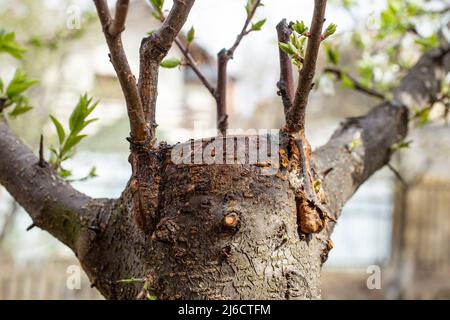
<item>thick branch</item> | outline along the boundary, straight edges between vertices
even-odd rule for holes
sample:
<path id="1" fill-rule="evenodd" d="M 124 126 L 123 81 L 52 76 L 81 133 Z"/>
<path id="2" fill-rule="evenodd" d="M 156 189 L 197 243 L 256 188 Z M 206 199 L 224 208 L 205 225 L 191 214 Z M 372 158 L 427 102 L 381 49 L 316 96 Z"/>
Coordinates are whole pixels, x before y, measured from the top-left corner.
<path id="1" fill-rule="evenodd" d="M 283 50 L 279 49 L 280 71 L 280 79 L 277 85 L 279 91 L 279 95 L 281 95 L 284 108 L 284 113 L 286 117 L 292 105 L 294 97 L 294 84 L 292 64 L 290 57 L 286 54 Z M 285 19 L 283 19 L 276 27 L 278 37 L 278 41 L 282 43 L 288 43 L 290 35 L 292 31 L 289 27 Z"/>
<path id="2" fill-rule="evenodd" d="M 356 79 L 348 73 L 341 70 L 341 69 L 330 67 L 324 68 L 324 72 L 333 74 L 340 80 L 342 80 L 343 76 L 346 76 L 352 83 L 354 89 L 363 93 L 379 99 L 386 100 L 386 97 L 381 93 L 373 89 L 368 88 L 361 83 Z"/>
<path id="3" fill-rule="evenodd" d="M 61 180 L 48 164 L 44 167 L 39 167 L 39 160 L 11 131 L 2 115 L 0 115 L 0 182 L 21 206 L 29 213 L 35 225 L 49 232 L 76 252 L 79 248 L 82 233 L 89 225 L 90 220 L 94 218 L 95 214 L 91 207 L 92 199 L 74 189 L 67 183 Z"/>
<path id="4" fill-rule="evenodd" d="M 294 102 L 288 116 L 287 127 L 288 131 L 293 132 L 303 131 L 305 126 L 305 118 L 306 108 L 310 91 L 312 89 L 319 49 L 322 39 L 322 32 L 327 1 L 325 0 L 315 0 L 315 4 L 308 42 L 303 66 L 299 74 L 299 83 L 296 90 Z"/>
<path id="5" fill-rule="evenodd" d="M 110 28 L 115 22 L 112 20 L 106 0 L 94 0 L 103 29 L 110 52 L 110 58 L 120 83 L 126 102 L 131 131 L 131 136 L 133 144 L 143 144 L 147 140 L 148 132 L 141 101 L 137 87 L 136 81 L 129 66 L 122 43 L 120 33 L 110 33 Z M 119 23 L 122 18 L 125 19 L 123 7 L 121 5 L 119 16 Z"/>
<path id="6" fill-rule="evenodd" d="M 435 101 L 441 90 L 441 83 L 450 69 L 450 48 L 438 49 L 423 56 L 402 81 L 394 94 L 393 102 L 385 102 L 377 106 L 364 117 L 348 119 L 333 135 L 327 144 L 321 147 L 313 153 L 314 170 L 323 176 L 323 184 L 330 209 L 338 215 L 345 203 L 366 179 L 389 162 L 392 145 L 404 139 L 407 133 L 408 115 L 408 109 L 426 107 L 430 102 Z M 349 151 L 348 147 L 355 139 L 359 139 L 361 143 L 355 150 Z"/>
<path id="7" fill-rule="evenodd" d="M 174 4 L 167 17 L 160 28 L 148 37 L 142 40 L 140 52 L 140 70 L 138 86 L 146 121 L 150 127 L 150 140 L 155 139 L 155 133 L 156 123 L 155 119 L 159 68 L 160 63 L 167 54 L 186 20 L 195 0 L 174 0 Z"/>

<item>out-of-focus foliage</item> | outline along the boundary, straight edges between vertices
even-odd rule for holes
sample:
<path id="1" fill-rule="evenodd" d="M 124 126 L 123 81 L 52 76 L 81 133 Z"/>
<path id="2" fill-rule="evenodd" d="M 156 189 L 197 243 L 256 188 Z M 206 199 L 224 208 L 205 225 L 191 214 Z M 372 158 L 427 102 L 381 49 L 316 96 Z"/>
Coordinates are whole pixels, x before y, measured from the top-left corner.
<path id="1" fill-rule="evenodd" d="M 28 89 L 37 83 L 37 81 L 29 79 L 24 71 L 17 69 L 14 76 L 7 86 L 4 83 L 0 74 L 0 111 L 13 109 L 9 112 L 9 116 L 16 117 L 33 109 L 30 105 L 29 100 L 24 94 Z M 1 29 L 0 34 L 0 54 L 5 53 L 10 55 L 17 59 L 21 60 L 26 50 L 15 41 L 15 32 L 7 32 Z"/>
<path id="2" fill-rule="evenodd" d="M 7 53 L 16 58 L 17 59 L 22 59 L 23 55 L 24 54 L 26 50 L 16 42 L 16 36 L 14 32 L 7 32 L 4 30 L 0 30 L 0 53 Z"/>
<path id="3" fill-rule="evenodd" d="M 60 106 L 57 99 L 62 93 L 61 87 L 65 82 L 62 66 L 81 40 L 88 41 L 92 38 L 91 34 L 97 35 L 97 33 L 88 33 L 94 26 L 94 22 L 98 21 L 93 11 L 80 9 L 79 28 L 69 28 L 67 22 L 70 17 L 69 9 L 71 2 L 62 2 L 56 6 L 45 0 L 22 0 L 20 1 L 0 1 L 0 30 L 4 28 L 9 32 L 3 32 L 0 38 L 0 46 L 9 50 L 8 57 L 0 59 L 0 69 L 4 87 L 6 88 L 8 80 L 12 78 L 16 70 L 20 70 L 20 75 L 26 74 L 28 79 L 39 79 L 41 84 L 26 92 L 26 96 L 15 100 L 20 107 L 11 115 L 23 114 L 11 123 L 12 128 L 30 145 L 37 147 L 41 131 L 49 122 L 48 113 Z M 14 39 L 19 46 L 12 46 L 10 31 L 14 31 Z M 24 115 L 23 112 L 29 110 L 30 103 L 36 109 Z M 54 138 L 45 134 L 46 141 Z M 32 119 L 33 126 L 28 125 Z M 10 59 L 14 56 L 21 59 Z M 15 105 L 10 108 L 12 112 Z"/>
<path id="4" fill-rule="evenodd" d="M 448 28 L 444 24 L 450 13 L 450 4 L 445 1 L 423 0 L 385 0 L 383 9 L 373 15 L 366 21 L 356 23 L 354 29 L 348 34 L 342 34 L 338 36 L 340 46 L 346 41 L 356 49 L 350 65 L 340 65 L 339 67 L 347 72 L 353 72 L 358 82 L 365 88 L 375 90 L 381 93 L 388 94 L 418 59 L 422 53 L 436 48 L 444 40 L 440 36 L 442 28 Z M 336 5 L 345 8 L 351 17 L 365 2 L 348 0 L 341 0 L 332 2 Z M 326 50 L 328 64 L 337 65 L 336 58 L 340 55 L 336 52 L 336 47 L 329 46 Z M 343 87 L 353 88 L 346 83 L 343 77 Z M 326 75 L 332 78 L 336 80 L 333 75 Z"/>

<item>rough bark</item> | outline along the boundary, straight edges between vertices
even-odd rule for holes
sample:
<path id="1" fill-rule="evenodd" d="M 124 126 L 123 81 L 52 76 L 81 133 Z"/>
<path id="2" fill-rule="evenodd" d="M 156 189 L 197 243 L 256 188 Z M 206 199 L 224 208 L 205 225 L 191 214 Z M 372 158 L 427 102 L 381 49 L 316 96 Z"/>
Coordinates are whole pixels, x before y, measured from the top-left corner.
<path id="1" fill-rule="evenodd" d="M 263 169 L 252 165 L 228 165 L 174 164 L 171 160 L 171 147 L 157 150 L 160 168 L 157 213 L 158 224 L 155 229 L 143 233 L 134 222 L 130 187 L 123 195 L 98 242 L 82 259 L 83 266 L 101 292 L 108 298 L 120 299 L 137 297 L 143 287 L 143 282 L 133 285 L 117 282 L 122 279 L 139 278 L 148 278 L 149 293 L 160 299 L 277 299 L 320 298 L 320 253 L 325 244 L 318 236 L 308 243 L 300 239 L 297 231 L 295 195 L 288 182 L 275 175 L 261 175 Z M 234 228 L 224 224 L 224 218 L 230 215 L 237 217 L 238 221 Z"/>
<path id="2" fill-rule="evenodd" d="M 105 297 L 115 299 L 136 298 L 143 289 L 143 283 L 129 284 L 117 281 L 132 278 L 146 278 L 149 293 L 161 299 L 268 299 L 301 299 L 320 298 L 320 268 L 331 246 L 329 242 L 330 228 L 316 234 L 306 236 L 298 232 L 297 212 L 299 203 L 297 188 L 290 178 L 288 168 L 280 169 L 281 174 L 264 175 L 267 164 L 175 164 L 171 160 L 172 147 L 163 145 L 150 151 L 141 150 L 132 154 L 131 162 L 136 161 L 135 156 L 142 157 L 134 168 L 133 177 L 119 200 L 92 199 L 76 191 L 58 178 L 50 168 L 38 166 L 39 159 L 15 137 L 3 119 L 0 123 L 0 182 L 29 213 L 38 227 L 48 231 L 70 247 L 76 254 L 92 282 Z M 349 119 L 335 133 L 327 144 L 314 152 L 312 168 L 314 177 L 322 179 L 328 207 L 337 217 L 345 202 L 369 176 L 388 162 L 391 151 L 389 147 L 406 136 L 408 107 L 422 107 L 433 101 L 439 91 L 441 81 L 450 68 L 450 55 L 447 48 L 426 54 L 401 83 L 392 102 L 386 102 L 376 107 L 365 117 Z M 355 139 L 355 134 L 360 136 L 361 146 L 352 151 L 347 146 Z M 238 219 L 236 226 L 230 226 L 229 218 Z M 281 148 L 289 149 L 282 138 Z M 235 144 L 233 136 L 226 140 Z M 192 158 L 190 152 L 183 157 Z M 240 157 L 238 151 L 232 157 Z M 140 201 L 133 199 L 138 194 Z M 149 206 L 144 211 L 142 205 Z M 223 153 L 217 152 L 215 158 Z M 143 186 L 144 192 L 138 192 Z"/>

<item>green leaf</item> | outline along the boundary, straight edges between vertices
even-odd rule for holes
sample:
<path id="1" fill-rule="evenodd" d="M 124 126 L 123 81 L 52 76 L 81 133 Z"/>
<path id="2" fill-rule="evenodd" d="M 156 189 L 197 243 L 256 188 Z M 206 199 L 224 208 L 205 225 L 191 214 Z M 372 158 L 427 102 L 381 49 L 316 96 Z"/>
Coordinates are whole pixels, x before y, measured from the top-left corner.
<path id="1" fill-rule="evenodd" d="M 72 174 L 73 173 L 69 170 L 62 168 L 60 168 L 59 172 L 58 172 L 60 176 L 61 177 L 63 178 L 67 178 L 71 176 Z"/>
<path id="2" fill-rule="evenodd" d="M 98 176 L 96 171 L 96 167 L 94 167 L 96 166 L 92 167 L 88 175 L 89 177 L 93 178 Z"/>
<path id="3" fill-rule="evenodd" d="M 16 117 L 25 113 L 33 109 L 31 106 L 25 105 L 26 106 L 20 105 L 16 105 L 14 109 L 8 114 L 11 116 Z"/>
<path id="4" fill-rule="evenodd" d="M 418 120 L 417 125 L 417 127 L 421 128 L 423 127 L 430 122 L 430 118 L 429 118 L 431 110 L 431 108 L 428 107 L 424 108 L 415 112 L 412 118 Z"/>
<path id="5" fill-rule="evenodd" d="M 263 19 L 259 21 L 254 24 L 252 24 L 252 28 L 250 28 L 254 31 L 260 31 L 262 27 L 266 22 L 266 19 Z"/>
<path id="6" fill-rule="evenodd" d="M 23 58 L 23 54 L 27 51 L 17 43 L 15 39 L 15 33 L 12 32 L 8 33 L 4 30 L 0 30 L 0 53 L 6 53 L 12 56 L 17 59 L 21 60 Z"/>
<path id="7" fill-rule="evenodd" d="M 320 191 L 322 183 L 321 179 L 319 179 L 315 181 L 313 187 L 316 193 L 318 193 Z"/>
<path id="8" fill-rule="evenodd" d="M 251 12 L 253 11 L 254 7 L 256 4 L 256 0 L 247 0 L 247 3 L 245 7 L 247 15 L 248 16 L 250 16 Z M 264 5 L 261 2 L 258 6 L 259 7 Z"/>
<path id="9" fill-rule="evenodd" d="M 415 40 L 415 43 L 421 46 L 424 50 L 425 51 L 429 51 L 435 48 L 439 45 L 439 40 L 437 34 L 434 34 L 430 36 L 425 38 L 420 38 Z"/>
<path id="10" fill-rule="evenodd" d="M 195 30 L 193 26 L 189 29 L 189 30 L 187 34 L 187 41 L 188 43 L 192 43 L 193 39 L 194 41 L 195 35 Z"/>
<path id="11" fill-rule="evenodd" d="M 178 59 L 174 58 L 168 58 L 170 59 L 166 59 L 160 63 L 160 66 L 164 68 L 174 68 L 180 65 L 181 63 L 182 62 Z"/>
<path id="12" fill-rule="evenodd" d="M 352 152 L 361 145 L 361 140 L 360 138 L 357 138 L 353 139 L 351 143 L 347 146 L 348 151 L 351 152 Z"/>
<path id="13" fill-rule="evenodd" d="M 308 31 L 308 27 L 305 24 L 303 20 L 301 21 L 297 21 L 292 25 L 292 29 L 299 34 L 302 35 Z"/>
<path id="14" fill-rule="evenodd" d="M 160 13 L 162 13 L 162 9 L 164 4 L 164 0 L 150 0 L 150 2 L 154 8 L 156 10 Z"/>
<path id="15" fill-rule="evenodd" d="M 333 65 L 338 65 L 338 64 L 340 60 L 340 55 L 338 51 L 334 49 L 330 46 L 328 45 L 324 45 L 328 63 L 332 64 Z"/>
<path id="16" fill-rule="evenodd" d="M 153 295 L 147 294 L 147 300 L 153 300 L 151 301 L 157 300 L 157 296 Z"/>
<path id="17" fill-rule="evenodd" d="M 331 23 L 326 29 L 324 34 L 324 38 L 327 38 L 335 33 L 337 29 L 337 25 L 333 23 Z"/>
<path id="18" fill-rule="evenodd" d="M 402 141 L 391 146 L 391 151 L 393 152 L 400 151 L 398 150 L 409 148 L 411 144 L 414 141 L 410 140 L 408 141 Z"/>
<path id="19" fill-rule="evenodd" d="M 7 89 L 6 92 L 6 96 L 10 99 L 14 99 L 32 86 L 39 82 L 35 80 L 28 80 L 26 73 L 20 70 L 16 70 L 16 72 L 13 78 L 9 84 Z"/>
<path id="20" fill-rule="evenodd" d="M 160 20 L 162 19 L 162 14 L 156 11 L 152 12 L 152 15 L 155 19 Z"/>
<path id="21" fill-rule="evenodd" d="M 80 98 L 69 119 L 69 127 L 71 132 L 76 134 L 80 132 L 84 128 L 86 127 L 86 119 L 98 105 L 98 102 L 92 103 L 92 98 L 89 98 L 87 94 L 83 94 Z M 93 122 L 91 119 L 89 123 Z"/>
<path id="22" fill-rule="evenodd" d="M 50 146 L 49 149 L 51 152 L 52 153 L 57 157 L 58 157 L 58 152 L 54 146 Z"/>
<path id="23" fill-rule="evenodd" d="M 297 52 L 291 43 L 287 43 L 279 42 L 279 46 L 281 50 L 290 56 L 292 56 L 296 54 Z"/>
<path id="24" fill-rule="evenodd" d="M 72 135 L 68 137 L 62 148 L 60 153 L 60 157 L 62 157 L 68 152 L 76 146 L 80 141 L 86 137 L 88 136 L 86 135 L 82 135 L 72 136 Z"/>
<path id="25" fill-rule="evenodd" d="M 2 80 L 0 78 L 0 94 L 2 94 L 4 89 L 4 84 Z"/>
<path id="26" fill-rule="evenodd" d="M 57 131 L 57 133 L 60 145 L 61 145 L 64 143 L 65 137 L 66 136 L 65 131 L 62 125 L 61 124 L 54 116 L 50 115 L 50 118 L 54 125 Z"/>
<path id="27" fill-rule="evenodd" d="M 343 87 L 349 89 L 353 89 L 355 86 L 353 81 L 349 78 L 345 72 L 343 72 L 341 78 L 342 83 Z"/>

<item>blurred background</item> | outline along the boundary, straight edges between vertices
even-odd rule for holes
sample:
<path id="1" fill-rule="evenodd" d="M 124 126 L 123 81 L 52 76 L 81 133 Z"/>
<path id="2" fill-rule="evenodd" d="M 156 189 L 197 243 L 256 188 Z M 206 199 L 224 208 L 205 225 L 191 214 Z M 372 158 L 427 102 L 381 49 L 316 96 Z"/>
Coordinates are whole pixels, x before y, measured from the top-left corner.
<path id="1" fill-rule="evenodd" d="M 332 237 L 335 246 L 323 268 L 323 298 L 328 299 L 450 299 L 450 130 L 446 121 L 448 106 L 438 104 L 411 126 L 408 147 L 395 154 L 390 168 L 382 169 L 360 188 L 348 203 Z M 37 150 L 41 133 L 47 147 L 57 143 L 56 132 L 48 116 L 53 114 L 65 124 L 80 95 L 87 92 L 101 103 L 92 116 L 100 118 L 87 129 L 88 138 L 81 143 L 74 158 L 64 166 L 72 172 L 71 179 L 77 189 L 94 197 L 119 197 L 130 176 L 128 158 L 128 122 L 122 94 L 108 57 L 108 52 L 91 0 L 0 0 L 0 29 L 15 32 L 19 42 L 29 49 L 21 63 L 7 57 L 0 60 L 1 77 L 7 82 L 19 66 L 40 83 L 29 92 L 34 110 L 10 122 L 15 130 L 33 150 Z M 338 24 L 338 33 L 329 44 L 339 53 L 339 65 L 363 80 L 371 81 L 370 86 L 379 91 L 387 93 L 422 53 L 438 33 L 445 39 L 450 13 L 450 1 L 409 1 L 412 6 L 420 7 L 425 13 L 409 13 L 410 7 L 402 7 L 407 1 L 337 1 L 329 1 L 327 20 Z M 72 252 L 44 231 L 34 228 L 27 231 L 32 221 L 0 185 L 0 299 L 102 299 L 84 275 L 79 289 L 73 289 L 67 282 L 78 263 Z M 281 19 L 310 21 L 313 0 L 265 0 L 256 18 L 268 18 L 263 30 L 246 36 L 230 64 L 229 102 L 230 128 L 280 128 L 284 119 L 281 102 L 275 86 L 279 76 L 278 51 L 275 26 Z M 188 68 L 161 69 L 157 113 L 158 139 L 173 143 L 211 135 L 206 129 L 215 128 L 215 101 Z M 352 90 L 352 86 L 322 71 L 330 62 L 324 53 L 319 62 L 317 83 L 308 107 L 307 134 L 314 149 L 326 142 L 343 118 L 363 115 L 378 103 L 378 99 Z M 211 82 L 215 83 L 216 53 L 232 44 L 245 19 L 244 0 L 197 1 L 185 26 L 185 31 L 195 25 L 196 35 L 192 51 L 201 68 Z M 124 36 L 124 46 L 134 73 L 138 74 L 138 54 L 141 38 L 159 26 L 147 1 L 135 0 L 131 5 Z M 373 265 L 381 269 L 381 289 L 369 289 L 366 283 Z M 421 44 L 406 29 L 401 32 L 391 26 L 407 22 L 415 28 L 415 33 L 428 41 Z M 392 4 L 405 17 L 391 22 L 385 17 Z M 168 57 L 181 57 L 180 52 L 173 48 Z M 85 178 L 94 166 L 98 177 Z M 170 8 L 172 2 L 168 0 L 164 8 Z"/>

